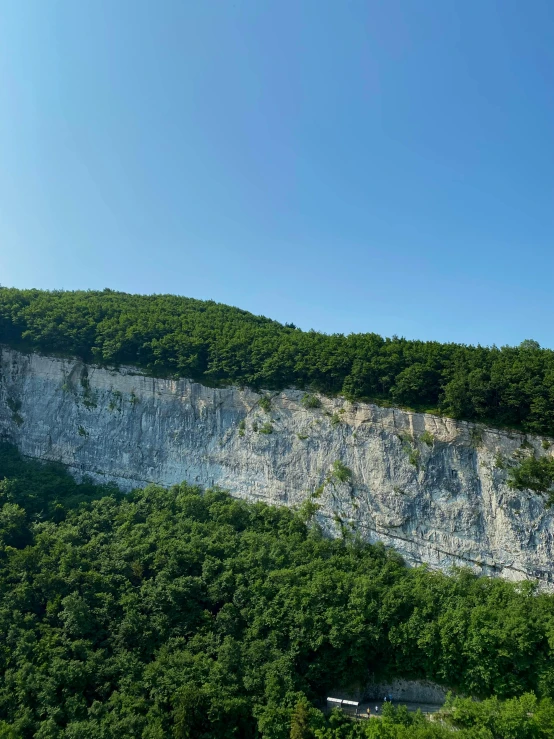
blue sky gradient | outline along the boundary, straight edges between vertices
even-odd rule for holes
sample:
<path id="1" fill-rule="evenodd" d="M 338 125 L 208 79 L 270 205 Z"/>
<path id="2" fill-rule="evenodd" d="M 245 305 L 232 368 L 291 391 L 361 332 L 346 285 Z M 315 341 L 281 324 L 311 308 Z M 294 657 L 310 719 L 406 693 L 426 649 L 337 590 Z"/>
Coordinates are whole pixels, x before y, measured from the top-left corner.
<path id="1" fill-rule="evenodd" d="M 132 292 L 168 292 L 220 301 L 301 326 L 329 332 L 373 331 L 415 338 L 502 345 L 532 338 L 554 349 L 554 6 L 550 0 L 440 0 L 228 0 L 78 0 L 0 2 L 0 284 L 22 287 L 119 289 Z"/>

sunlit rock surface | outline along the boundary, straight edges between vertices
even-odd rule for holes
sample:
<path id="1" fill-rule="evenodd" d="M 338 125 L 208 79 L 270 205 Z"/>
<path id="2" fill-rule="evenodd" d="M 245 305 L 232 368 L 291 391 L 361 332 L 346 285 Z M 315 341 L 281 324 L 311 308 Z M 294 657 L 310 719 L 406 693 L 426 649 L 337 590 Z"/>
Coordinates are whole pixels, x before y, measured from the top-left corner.
<path id="1" fill-rule="evenodd" d="M 302 404 L 303 392 L 295 390 L 267 394 L 272 399 L 269 411 L 259 406 L 260 395 L 245 388 L 212 389 L 189 381 L 150 378 L 132 367 L 112 372 L 76 361 L 24 354 L 5 348 L 1 352 L 0 403 L 0 432 L 30 457 L 64 462 L 76 475 L 89 475 L 97 480 L 114 481 L 126 490 L 152 482 L 167 485 L 184 480 L 203 486 L 218 485 L 237 497 L 280 505 L 298 506 L 315 492 L 319 522 L 332 536 L 355 529 L 368 541 L 381 541 L 396 548 L 410 563 L 425 563 L 445 570 L 454 565 L 467 565 L 487 574 L 497 574 L 512 580 L 538 579 L 549 588 L 553 581 L 553 515 L 536 494 L 509 490 L 503 462 L 534 451 L 537 455 L 552 454 L 552 446 L 545 450 L 540 439 L 438 417 L 321 397 L 321 408 L 307 409 Z"/>

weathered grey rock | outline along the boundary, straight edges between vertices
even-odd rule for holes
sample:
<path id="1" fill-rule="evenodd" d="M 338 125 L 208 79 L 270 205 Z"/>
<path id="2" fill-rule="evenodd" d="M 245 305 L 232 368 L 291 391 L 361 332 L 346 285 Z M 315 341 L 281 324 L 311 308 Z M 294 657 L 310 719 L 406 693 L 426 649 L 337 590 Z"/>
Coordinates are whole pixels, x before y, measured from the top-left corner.
<path id="1" fill-rule="evenodd" d="M 441 686 L 432 682 L 423 680 L 407 680 L 397 679 L 387 683 L 370 683 L 366 686 L 362 699 L 382 701 L 385 696 L 391 697 L 394 702 L 403 702 L 442 705 L 446 700 L 447 690 Z"/>
<path id="2" fill-rule="evenodd" d="M 413 680 L 395 679 L 388 682 L 376 682 L 372 680 L 366 685 L 351 686 L 330 691 L 330 697 L 364 702 L 375 701 L 379 703 L 383 702 L 384 697 L 391 698 L 394 702 L 428 704 L 435 706 L 443 706 L 447 695 L 447 689 L 433 682 L 424 680 Z M 327 706 L 333 707 L 331 703 Z"/>
<path id="3" fill-rule="evenodd" d="M 78 475 L 89 475 L 98 480 L 114 481 L 127 490 L 153 481 L 167 485 L 184 480 L 204 486 L 219 485 L 238 497 L 281 505 L 299 505 L 319 488 L 319 521 L 331 535 L 339 535 L 342 528 L 358 530 L 368 541 L 381 541 L 394 547 L 411 563 L 424 563 L 443 569 L 462 564 L 513 580 L 537 579 L 548 588 L 553 581 L 553 514 L 536 494 L 513 491 L 506 486 L 506 472 L 498 462 L 529 452 L 529 444 L 537 455 L 549 454 L 539 439 L 444 418 L 334 399 L 321 398 L 322 408 L 304 409 L 301 391 L 289 390 L 272 395 L 269 413 L 259 406 L 260 395 L 245 388 L 212 389 L 186 380 L 153 379 L 132 368 L 111 371 L 69 360 L 24 354 L 5 348 L 1 350 L 0 433 L 14 441 L 25 456 L 64 462 Z M 351 471 L 351 479 L 341 482 L 331 470 L 338 459 Z"/>

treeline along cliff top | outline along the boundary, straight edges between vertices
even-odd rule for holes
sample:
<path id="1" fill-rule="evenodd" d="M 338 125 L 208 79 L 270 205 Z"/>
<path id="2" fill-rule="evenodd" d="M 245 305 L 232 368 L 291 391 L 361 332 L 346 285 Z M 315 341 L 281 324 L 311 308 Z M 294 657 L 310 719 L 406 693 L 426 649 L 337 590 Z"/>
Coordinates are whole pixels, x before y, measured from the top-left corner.
<path id="1" fill-rule="evenodd" d="M 308 388 L 327 394 L 343 394 L 350 400 L 365 400 L 439 413 L 457 418 L 519 428 L 525 431 L 554 435 L 554 352 L 527 340 L 517 347 L 486 347 L 382 337 L 374 333 L 344 335 L 302 331 L 291 324 L 284 324 L 218 303 L 167 295 L 140 296 L 110 291 L 46 291 L 0 288 L 0 341 L 21 349 L 73 356 L 106 365 L 135 364 L 153 374 L 183 376 L 211 385 L 236 384 L 275 390 L 291 387 Z"/>

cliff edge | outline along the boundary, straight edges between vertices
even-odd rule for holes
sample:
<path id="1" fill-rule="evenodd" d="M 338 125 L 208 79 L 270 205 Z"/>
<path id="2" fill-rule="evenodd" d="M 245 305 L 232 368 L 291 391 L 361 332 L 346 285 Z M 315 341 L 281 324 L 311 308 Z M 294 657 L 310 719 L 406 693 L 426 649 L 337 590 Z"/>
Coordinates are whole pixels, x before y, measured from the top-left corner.
<path id="1" fill-rule="evenodd" d="M 59 359 L 2 348 L 0 366 L 0 432 L 29 457 L 63 462 L 78 476 L 88 475 L 97 480 L 114 481 L 126 490 L 152 482 L 168 485 L 184 480 L 203 486 L 221 486 L 237 497 L 296 507 L 310 499 L 318 522 L 334 537 L 353 530 L 367 540 L 392 546 L 409 561 L 443 569 L 459 564 L 512 580 L 537 579 L 545 588 L 554 588 L 553 538 L 554 516 L 537 494 L 509 489 L 505 464 L 532 450 L 538 456 L 552 453 L 552 448 L 537 437 L 434 416 L 310 395 L 298 390 L 261 394 L 234 387 L 214 389 L 190 381 L 151 378 L 131 366 L 114 371 L 66 359 Z"/>

